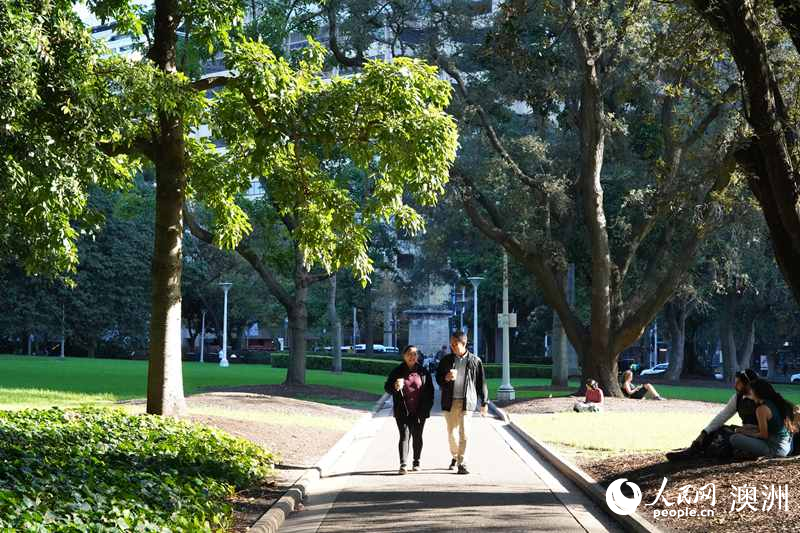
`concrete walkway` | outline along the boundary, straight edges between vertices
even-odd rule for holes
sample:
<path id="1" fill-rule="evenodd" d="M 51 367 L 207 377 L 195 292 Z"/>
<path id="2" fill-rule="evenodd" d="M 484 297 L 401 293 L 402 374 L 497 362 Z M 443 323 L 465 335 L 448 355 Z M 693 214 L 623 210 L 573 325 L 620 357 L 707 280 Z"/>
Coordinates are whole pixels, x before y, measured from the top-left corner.
<path id="1" fill-rule="evenodd" d="M 544 461 L 539 461 L 533 452 L 510 432 L 501 421 L 491 417 L 482 418 L 476 413 L 468 453 L 469 475 L 458 475 L 446 469 L 450 461 L 445 421 L 439 410 L 426 423 L 420 472 L 410 472 L 404 476 L 397 475 L 399 461 L 397 454 L 398 431 L 388 402 L 376 417 L 361 426 L 353 443 L 337 461 L 331 472 L 312 486 L 301 510 L 290 514 L 280 532 L 301 533 L 323 532 L 482 531 L 604 532 L 621 530 L 602 511 Z"/>

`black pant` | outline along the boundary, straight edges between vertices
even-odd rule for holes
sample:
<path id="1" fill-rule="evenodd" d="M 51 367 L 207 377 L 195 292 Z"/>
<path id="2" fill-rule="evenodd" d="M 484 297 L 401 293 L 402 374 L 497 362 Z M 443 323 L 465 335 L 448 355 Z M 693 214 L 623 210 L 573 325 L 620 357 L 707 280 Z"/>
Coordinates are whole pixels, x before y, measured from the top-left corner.
<path id="1" fill-rule="evenodd" d="M 395 419 L 399 430 L 399 442 L 398 447 L 401 466 L 405 467 L 409 449 L 409 442 L 413 437 L 413 450 L 414 464 L 418 464 L 419 462 L 423 445 L 423 440 L 422 436 L 425 422 L 425 418 L 420 418 L 416 415 L 412 415 L 407 417 L 399 417 Z"/>

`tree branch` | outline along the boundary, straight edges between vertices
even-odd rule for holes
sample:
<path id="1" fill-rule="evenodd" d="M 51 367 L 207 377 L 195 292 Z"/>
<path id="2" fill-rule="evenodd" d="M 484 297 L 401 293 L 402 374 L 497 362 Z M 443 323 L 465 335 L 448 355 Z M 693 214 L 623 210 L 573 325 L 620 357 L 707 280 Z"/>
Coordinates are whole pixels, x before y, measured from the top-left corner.
<path id="1" fill-rule="evenodd" d="M 225 86 L 236 78 L 232 76 L 209 76 L 207 77 L 198 79 L 191 83 L 193 89 L 204 92 L 211 89 Z"/>
<path id="2" fill-rule="evenodd" d="M 452 176 L 452 181 L 459 186 L 459 193 L 468 216 L 476 227 L 485 235 L 505 248 L 509 253 L 523 264 L 534 276 L 543 292 L 545 300 L 558 315 L 570 341 L 583 354 L 588 347 L 588 329 L 578 318 L 570 307 L 561 284 L 546 263 L 546 259 L 504 230 L 502 226 L 502 216 L 490 200 L 483 196 L 466 175 Z"/>
<path id="3" fill-rule="evenodd" d="M 236 248 L 237 253 L 250 264 L 253 269 L 257 272 L 275 298 L 285 307 L 287 311 L 294 306 L 293 299 L 287 290 L 281 285 L 276 274 L 266 266 L 262 258 L 243 241 Z M 184 206 L 183 213 L 186 224 L 194 236 L 207 244 L 214 245 L 214 234 L 200 225 L 186 206 Z"/>

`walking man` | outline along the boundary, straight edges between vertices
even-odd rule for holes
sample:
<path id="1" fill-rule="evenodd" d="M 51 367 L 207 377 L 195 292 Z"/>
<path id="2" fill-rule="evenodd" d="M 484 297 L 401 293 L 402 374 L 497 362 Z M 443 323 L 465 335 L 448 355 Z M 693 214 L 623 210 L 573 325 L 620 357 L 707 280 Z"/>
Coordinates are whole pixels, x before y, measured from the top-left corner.
<path id="1" fill-rule="evenodd" d="M 485 416 L 488 409 L 488 393 L 482 361 L 475 355 L 467 351 L 467 335 L 460 331 L 456 331 L 451 335 L 450 342 L 451 352 L 443 357 L 437 369 L 436 380 L 440 387 L 442 408 L 446 420 L 450 450 L 452 458 L 449 468 L 451 470 L 457 467 L 457 474 L 469 474 L 465 459 L 470 431 L 470 422 L 474 411 L 480 406 L 481 416 Z"/>

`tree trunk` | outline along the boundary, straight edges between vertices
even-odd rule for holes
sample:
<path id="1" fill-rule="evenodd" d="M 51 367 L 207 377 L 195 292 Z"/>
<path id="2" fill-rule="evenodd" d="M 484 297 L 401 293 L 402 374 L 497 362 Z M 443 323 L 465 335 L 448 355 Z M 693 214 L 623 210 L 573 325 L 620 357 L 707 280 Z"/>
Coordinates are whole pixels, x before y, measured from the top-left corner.
<path id="1" fill-rule="evenodd" d="M 725 298 L 726 307 L 721 316 L 720 329 L 720 336 L 723 360 L 723 380 L 727 383 L 733 383 L 735 374 L 738 370 L 737 348 L 734 334 L 736 310 L 735 299 L 729 296 Z"/>
<path id="2" fill-rule="evenodd" d="M 90 358 L 95 358 L 96 356 L 96 350 L 98 342 L 97 339 L 91 339 L 87 347 L 87 357 Z"/>
<path id="3" fill-rule="evenodd" d="M 747 317 L 744 330 L 746 335 L 737 351 L 738 355 L 738 370 L 744 370 L 752 367 L 752 360 L 755 338 L 755 317 L 751 315 Z"/>
<path id="4" fill-rule="evenodd" d="M 617 355 L 604 354 L 599 357 L 584 357 L 584 364 L 582 368 L 582 380 L 581 391 L 585 390 L 585 382 L 589 379 L 596 379 L 607 396 L 623 397 L 618 376 L 618 359 Z"/>
<path id="5" fill-rule="evenodd" d="M 368 283 L 365 289 L 365 354 L 368 356 L 374 356 L 374 345 L 373 324 L 374 320 L 373 303 L 373 295 L 372 284 Z"/>
<path id="6" fill-rule="evenodd" d="M 329 327 L 331 332 L 332 352 L 332 371 L 338 373 L 342 373 L 342 354 L 341 350 L 342 338 L 341 324 L 339 320 L 336 308 L 336 300 L 337 278 L 335 273 L 330 279 L 329 301 L 328 302 Z"/>
<path id="7" fill-rule="evenodd" d="M 686 342 L 685 327 L 687 315 L 686 303 L 671 301 L 665 307 L 665 316 L 670 337 L 671 343 L 671 349 L 669 353 L 669 366 L 665 376 L 668 381 L 676 381 L 680 379 L 683 369 L 685 358 L 685 346 Z"/>
<path id="8" fill-rule="evenodd" d="M 750 147 L 740 152 L 739 161 L 749 170 L 748 183 L 763 211 L 770 233 L 776 260 L 797 301 L 800 302 L 800 177 L 797 158 L 792 156 L 796 146 L 796 133 L 792 128 L 793 121 L 787 108 L 769 58 L 768 48 L 756 11 L 756 4 L 739 0 L 727 0 L 723 1 L 693 0 L 696 9 L 713 27 L 727 37 L 731 52 L 741 74 L 746 88 L 745 116 L 753 130 Z M 797 10 L 789 9 L 790 0 L 775 2 L 783 26 L 789 33 L 796 48 L 800 40 Z"/>
<path id="9" fill-rule="evenodd" d="M 286 379 L 284 384 L 289 385 L 305 385 L 306 355 L 307 310 L 306 306 L 308 287 L 295 287 L 295 292 L 294 305 L 288 310 L 290 353 Z"/>
<path id="10" fill-rule="evenodd" d="M 151 270 L 151 308 L 148 379 L 147 410 L 148 414 L 177 415 L 185 409 L 183 388 L 181 350 L 181 286 L 183 221 L 182 212 L 186 185 L 184 131 L 182 118 L 160 111 L 158 138 L 154 161 L 156 176 L 156 211 L 154 248 Z M 157 0 L 155 4 L 155 25 L 153 46 L 150 55 L 161 71 L 176 73 L 176 26 L 178 19 L 178 0 Z"/>
<path id="11" fill-rule="evenodd" d="M 551 386 L 556 387 L 567 387 L 568 385 L 568 341 L 557 313 L 553 312 L 552 342 L 551 345 L 552 369 Z"/>

